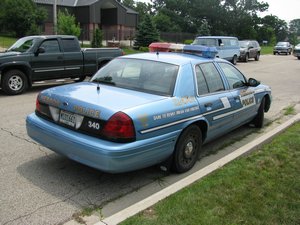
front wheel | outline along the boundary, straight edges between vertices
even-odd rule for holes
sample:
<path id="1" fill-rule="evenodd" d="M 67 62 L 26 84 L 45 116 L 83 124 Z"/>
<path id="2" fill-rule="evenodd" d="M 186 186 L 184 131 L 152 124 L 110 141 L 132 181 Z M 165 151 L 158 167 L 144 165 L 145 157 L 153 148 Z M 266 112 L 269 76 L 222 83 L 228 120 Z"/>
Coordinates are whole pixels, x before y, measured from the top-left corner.
<path id="1" fill-rule="evenodd" d="M 249 58 L 249 54 L 247 53 L 245 56 L 244 62 L 248 62 Z"/>
<path id="2" fill-rule="evenodd" d="M 201 131 L 199 127 L 195 125 L 191 125 L 183 131 L 178 140 L 176 144 L 175 151 L 173 157 L 173 161 L 172 166 L 173 170 L 179 173 L 181 173 L 185 172 L 189 170 L 193 167 L 197 160 L 199 151 L 200 151 L 202 144 L 202 135 Z"/>
<path id="3" fill-rule="evenodd" d="M 9 95 L 15 95 L 23 93 L 27 88 L 28 86 L 28 81 L 26 76 L 22 71 L 18 70 L 11 70 L 3 74 L 1 85 L 4 92 Z"/>
<path id="4" fill-rule="evenodd" d="M 265 101 L 265 97 L 264 97 L 261 102 L 260 106 L 258 110 L 258 112 L 256 116 L 253 120 L 253 122 L 254 126 L 258 128 L 262 128 L 263 127 L 264 117 Z"/>

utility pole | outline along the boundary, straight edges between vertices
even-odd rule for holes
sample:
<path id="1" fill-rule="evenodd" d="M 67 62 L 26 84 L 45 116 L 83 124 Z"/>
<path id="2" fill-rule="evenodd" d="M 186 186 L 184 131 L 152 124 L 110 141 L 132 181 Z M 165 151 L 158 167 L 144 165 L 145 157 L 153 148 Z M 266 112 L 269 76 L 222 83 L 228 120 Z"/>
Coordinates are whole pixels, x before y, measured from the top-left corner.
<path id="1" fill-rule="evenodd" d="M 57 0 L 54 0 L 53 11 L 53 20 L 54 30 L 54 34 L 57 34 Z"/>

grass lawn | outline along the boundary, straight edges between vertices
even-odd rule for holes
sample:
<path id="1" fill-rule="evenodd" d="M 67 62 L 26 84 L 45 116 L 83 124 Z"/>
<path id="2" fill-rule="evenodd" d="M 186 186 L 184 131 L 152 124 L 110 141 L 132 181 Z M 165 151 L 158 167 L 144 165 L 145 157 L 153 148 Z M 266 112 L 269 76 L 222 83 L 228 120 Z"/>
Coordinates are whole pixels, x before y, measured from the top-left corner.
<path id="1" fill-rule="evenodd" d="M 175 225 L 230 224 L 300 224 L 300 123 L 297 123 L 282 134 L 276 137 L 273 141 L 247 156 L 234 161 L 201 180 L 160 202 L 135 216 L 128 219 L 120 224 L 125 225 L 142 224 L 149 225 Z"/>
<path id="2" fill-rule="evenodd" d="M 5 48 L 7 48 L 11 46 L 17 39 L 17 38 L 6 37 L 4 36 L 0 36 L 0 47 Z"/>
<path id="3" fill-rule="evenodd" d="M 261 54 L 264 55 L 269 54 L 273 54 L 273 46 L 261 46 Z"/>

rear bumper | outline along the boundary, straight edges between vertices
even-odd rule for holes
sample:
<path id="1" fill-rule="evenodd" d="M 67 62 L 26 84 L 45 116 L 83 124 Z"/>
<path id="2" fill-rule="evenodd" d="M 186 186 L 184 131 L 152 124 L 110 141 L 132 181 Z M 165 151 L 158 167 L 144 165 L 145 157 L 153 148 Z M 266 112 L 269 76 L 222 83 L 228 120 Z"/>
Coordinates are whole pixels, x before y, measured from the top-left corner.
<path id="1" fill-rule="evenodd" d="M 26 120 L 26 126 L 28 135 L 34 140 L 46 147 L 73 160 L 105 172 L 114 173 L 120 173 L 139 169 L 151 166 L 162 162 L 172 154 L 179 132 L 174 132 L 151 138 L 130 143 L 116 143 L 103 140 L 83 134 L 77 132 L 60 126 L 38 117 L 33 113 L 28 116 Z"/>

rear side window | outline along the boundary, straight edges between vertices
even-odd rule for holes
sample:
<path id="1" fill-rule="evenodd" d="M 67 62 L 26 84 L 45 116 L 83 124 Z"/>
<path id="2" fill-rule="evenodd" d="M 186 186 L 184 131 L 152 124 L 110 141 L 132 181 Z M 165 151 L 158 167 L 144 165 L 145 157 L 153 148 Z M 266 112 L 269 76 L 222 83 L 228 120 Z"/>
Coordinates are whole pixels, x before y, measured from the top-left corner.
<path id="1" fill-rule="evenodd" d="M 201 64 L 198 66 L 201 72 L 201 73 L 200 72 L 197 74 L 197 78 L 198 80 L 198 74 L 200 78 L 201 76 L 201 74 L 202 73 L 206 82 L 208 90 L 211 94 L 211 92 L 216 92 L 220 91 L 225 90 L 223 82 L 221 77 L 219 73 L 213 63 L 203 63 L 205 64 Z M 204 93 L 205 91 L 205 85 L 201 84 L 201 81 L 199 80 L 200 81 L 197 80 L 197 83 L 200 83 L 200 87 L 204 89 L 197 94 Z M 197 70 L 196 68 L 196 74 L 197 72 L 198 68 Z M 199 90 L 199 86 L 198 84 L 198 88 Z M 202 79 L 203 80 L 202 78 L 199 79 Z"/>
<path id="2" fill-rule="evenodd" d="M 79 52 L 80 50 L 79 44 L 77 40 L 76 39 L 72 39 L 68 38 L 70 39 L 62 39 L 62 43 L 64 51 L 65 52 Z"/>
<path id="3" fill-rule="evenodd" d="M 209 93 L 209 92 L 206 80 L 202 71 L 199 66 L 196 66 L 195 70 L 196 72 L 197 81 L 198 95 L 203 95 Z"/>
<path id="4" fill-rule="evenodd" d="M 59 53 L 60 51 L 59 44 L 57 40 L 55 39 L 53 40 L 47 40 L 42 43 L 40 47 L 43 47 L 44 48 L 46 53 Z"/>

